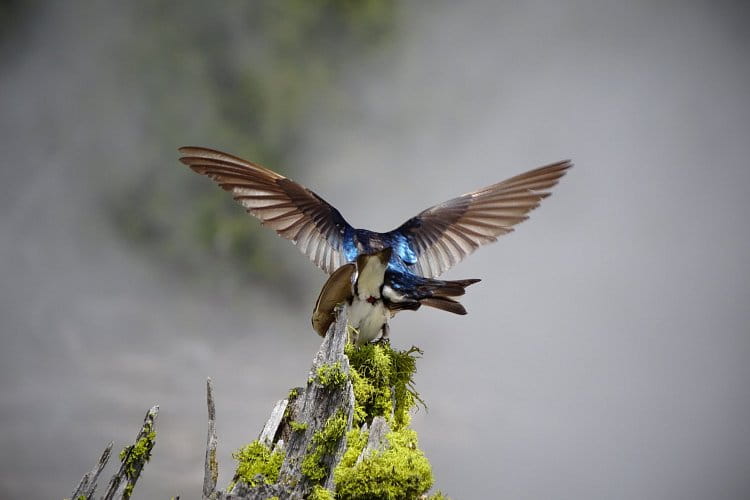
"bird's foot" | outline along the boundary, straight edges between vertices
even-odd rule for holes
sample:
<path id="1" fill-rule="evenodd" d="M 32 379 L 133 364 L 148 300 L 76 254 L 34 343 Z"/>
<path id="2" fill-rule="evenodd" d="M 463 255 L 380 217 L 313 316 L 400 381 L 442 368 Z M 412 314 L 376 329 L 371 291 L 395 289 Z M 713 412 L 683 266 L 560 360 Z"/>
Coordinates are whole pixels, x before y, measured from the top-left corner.
<path id="1" fill-rule="evenodd" d="M 380 345 L 389 346 L 390 344 L 389 334 L 390 330 L 388 323 L 385 323 L 382 328 L 380 337 L 372 343 L 376 345 Z"/>
<path id="2" fill-rule="evenodd" d="M 382 337 L 382 336 L 370 343 L 373 345 L 390 346 L 390 341 L 389 337 Z"/>

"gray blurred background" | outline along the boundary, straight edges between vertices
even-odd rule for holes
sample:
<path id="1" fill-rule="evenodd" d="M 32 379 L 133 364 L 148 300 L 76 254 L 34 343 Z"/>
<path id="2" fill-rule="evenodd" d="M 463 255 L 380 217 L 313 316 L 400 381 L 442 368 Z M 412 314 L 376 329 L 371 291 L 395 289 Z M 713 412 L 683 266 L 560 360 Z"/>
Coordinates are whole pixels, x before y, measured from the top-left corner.
<path id="1" fill-rule="evenodd" d="M 63 498 L 113 438 L 117 450 L 131 441 L 148 406 L 161 404 L 157 448 L 136 490 L 136 498 L 199 498 L 206 427 L 205 377 L 215 379 L 222 486 L 232 478 L 231 452 L 256 437 L 274 401 L 304 381 L 319 340 L 309 327 L 309 312 L 325 276 L 294 248 L 235 207 L 226 194 L 177 162 L 176 147 L 189 144 L 220 148 L 256 160 L 307 185 L 339 208 L 354 226 L 387 231 L 430 205 L 543 164 L 570 157 L 577 165 L 525 225 L 493 246 L 481 249 L 446 275 L 453 278 L 482 277 L 463 300 L 470 314 L 464 318 L 433 310 L 402 314 L 391 323 L 394 346 L 424 348 L 416 385 L 430 407 L 413 419 L 440 489 L 455 499 L 486 498 L 563 499 L 750 499 L 750 223 L 750 34 L 747 2 L 654 1 L 472 2 L 307 1 L 229 2 L 209 7 L 203 2 L 3 2 L 0 11 L 0 498 Z"/>

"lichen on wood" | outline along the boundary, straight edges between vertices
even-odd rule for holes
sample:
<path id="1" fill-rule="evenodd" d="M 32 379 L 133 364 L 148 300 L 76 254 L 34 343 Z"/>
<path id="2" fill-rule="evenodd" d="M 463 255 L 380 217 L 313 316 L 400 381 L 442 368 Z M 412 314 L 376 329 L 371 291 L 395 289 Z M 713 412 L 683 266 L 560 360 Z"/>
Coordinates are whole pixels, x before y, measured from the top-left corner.
<path id="1" fill-rule="evenodd" d="M 125 447 L 120 454 L 121 466 L 110 480 L 107 489 L 102 497 L 103 500 L 122 499 L 129 499 L 145 464 L 149 461 L 156 437 L 155 425 L 159 409 L 159 405 L 154 405 L 147 413 L 142 426 L 133 444 Z M 109 460 L 114 443 L 110 442 L 102 454 L 96 466 L 89 472 L 85 474 L 74 491 L 71 498 L 77 500 L 93 500 L 99 476 Z"/>
<path id="2" fill-rule="evenodd" d="M 203 493 L 203 497 L 211 499 L 215 497 L 219 471 L 218 467 L 217 454 L 218 439 L 215 425 L 216 415 L 215 404 L 213 394 L 213 387 L 212 380 L 208 377 L 206 386 L 207 396 L 208 422 L 207 443 L 205 457 Z"/>
<path id="3" fill-rule="evenodd" d="M 159 411 L 159 406 L 155 404 L 147 413 L 140 431 L 133 445 L 125 447 L 120 453 L 121 466 L 117 473 L 111 479 L 103 500 L 111 500 L 117 496 L 125 500 L 129 499 L 144 466 L 150 459 L 152 450 L 155 444 L 156 435 L 155 426 L 155 421 Z"/>

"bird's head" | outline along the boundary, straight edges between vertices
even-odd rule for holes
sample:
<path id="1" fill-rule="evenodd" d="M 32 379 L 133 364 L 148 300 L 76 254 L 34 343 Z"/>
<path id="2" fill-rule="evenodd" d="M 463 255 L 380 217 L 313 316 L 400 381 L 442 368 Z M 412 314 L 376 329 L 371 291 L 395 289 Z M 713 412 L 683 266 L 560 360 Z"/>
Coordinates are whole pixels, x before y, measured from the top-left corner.
<path id="1" fill-rule="evenodd" d="M 367 254 L 360 254 L 357 258 L 357 268 L 361 273 L 368 263 L 373 264 L 376 262 L 379 264 L 378 267 L 387 267 L 392 254 L 392 248 L 388 247 L 375 253 Z"/>

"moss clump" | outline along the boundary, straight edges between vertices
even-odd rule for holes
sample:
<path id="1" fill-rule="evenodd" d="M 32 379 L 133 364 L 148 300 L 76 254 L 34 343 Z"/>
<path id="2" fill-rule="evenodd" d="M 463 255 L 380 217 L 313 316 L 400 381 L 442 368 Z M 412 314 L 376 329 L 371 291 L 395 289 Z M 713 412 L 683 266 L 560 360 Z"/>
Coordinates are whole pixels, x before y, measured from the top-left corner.
<path id="1" fill-rule="evenodd" d="M 428 497 L 427 496 L 427 500 L 450 500 L 450 498 L 446 495 L 444 495 L 441 491 L 438 491 Z"/>
<path id="2" fill-rule="evenodd" d="M 337 499 L 414 499 L 425 493 L 433 485 L 433 476 L 429 462 L 418 448 L 416 432 L 407 428 L 403 428 L 386 434 L 388 445 L 385 450 L 374 452 L 357 465 L 356 461 L 367 441 L 367 433 L 355 429 L 348 434 L 351 438 L 350 446 L 334 473 Z"/>
<path id="3" fill-rule="evenodd" d="M 413 378 L 416 372 L 416 361 L 422 353 L 416 346 L 404 351 L 394 350 L 390 346 L 373 344 L 356 348 L 349 344 L 345 351 L 350 363 L 349 375 L 344 374 L 340 363 L 325 364 L 316 369 L 309 382 L 319 384 L 324 387 L 341 387 L 348 379 L 352 382 L 355 398 L 353 426 L 349 431 L 346 413 L 340 410 L 330 417 L 320 429 L 314 433 L 301 464 L 301 472 L 314 484 L 308 498 L 315 500 L 350 499 L 413 499 L 425 494 L 433 484 L 433 478 L 430 464 L 418 447 L 416 433 L 409 428 L 410 412 L 419 404 L 425 405 L 414 388 Z M 392 430 L 387 434 L 384 449 L 374 452 L 357 465 L 357 460 L 367 444 L 369 433 L 360 428 L 366 423 L 371 423 L 375 416 L 384 416 Z M 321 486 L 328 473 L 327 463 L 346 433 L 347 447 L 341 460 L 334 471 L 335 494 Z M 268 484 L 277 481 L 279 468 L 284 457 L 280 455 L 273 474 L 267 475 L 256 469 L 241 478 L 253 486 L 255 476 L 260 473 Z M 305 431 L 307 424 L 292 420 L 290 408 L 297 393 L 296 388 L 289 396 L 289 404 L 285 416 L 292 431 Z M 259 445 L 263 454 L 263 461 L 268 462 L 269 450 Z M 447 500 L 440 492 L 428 498 L 434 500 Z"/>
<path id="4" fill-rule="evenodd" d="M 318 483 L 325 478 L 327 471 L 325 467 L 321 464 L 325 457 L 334 453 L 339 441 L 347 431 L 347 416 L 340 410 L 328 419 L 321 430 L 315 432 L 309 446 L 301 467 L 302 473 L 312 481 Z"/>
<path id="5" fill-rule="evenodd" d="M 347 448 L 334 473 L 337 499 L 411 499 L 419 497 L 429 490 L 433 483 L 433 477 L 429 461 L 419 449 L 415 432 L 408 428 L 411 410 L 419 404 L 425 405 L 415 390 L 413 380 L 416 370 L 416 361 L 422 353 L 416 346 L 404 351 L 393 350 L 389 345 L 371 344 L 358 348 L 347 346 L 346 353 L 350 361 L 350 374 L 355 396 L 354 428 L 347 433 Z M 375 416 L 384 416 L 393 430 L 386 435 L 385 449 L 374 452 L 357 464 L 357 460 L 367 444 L 369 433 L 361 429 L 362 424 L 371 422 Z M 439 493 L 432 497 L 436 500 L 446 499 Z"/>
<path id="6" fill-rule="evenodd" d="M 346 383 L 348 377 L 343 371 L 340 362 L 329 364 L 324 364 L 317 368 L 315 376 L 312 380 L 318 383 L 325 388 L 334 388 L 339 387 Z"/>
<path id="7" fill-rule="evenodd" d="M 291 419 L 294 407 L 294 403 L 300 395 L 300 388 L 295 387 L 290 390 L 287 397 L 287 406 L 285 410 L 283 418 L 287 421 Z"/>
<path id="8" fill-rule="evenodd" d="M 416 369 L 416 361 L 423 352 L 415 347 L 405 351 L 394 350 L 389 345 L 371 344 L 356 348 L 352 345 L 348 345 L 345 352 L 350 361 L 350 376 L 353 386 L 356 403 L 354 415 L 354 422 L 356 426 L 370 421 L 376 416 L 384 416 L 395 430 L 408 425 L 410 419 L 409 412 L 418 403 L 424 404 L 415 389 L 413 379 Z"/>
<path id="9" fill-rule="evenodd" d="M 350 430 L 347 434 L 347 447 L 339 465 L 345 467 L 352 467 L 367 444 L 369 433 L 356 427 Z"/>
<path id="10" fill-rule="evenodd" d="M 277 482 L 280 468 L 285 456 L 284 452 L 277 451 L 271 452 L 267 447 L 256 440 L 234 453 L 233 458 L 238 461 L 234 482 L 242 481 L 251 486 L 257 486 L 261 480 L 267 484 L 273 484 Z"/>
<path id="11" fill-rule="evenodd" d="M 307 430 L 308 424 L 303 422 L 291 421 L 289 424 L 290 428 L 295 432 Z"/>
<path id="12" fill-rule="evenodd" d="M 315 485 L 312 489 L 310 493 L 307 497 L 307 500 L 334 500 L 334 494 L 330 490 L 326 489 L 319 485 Z"/>

